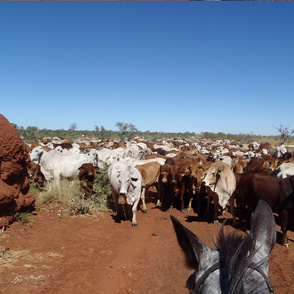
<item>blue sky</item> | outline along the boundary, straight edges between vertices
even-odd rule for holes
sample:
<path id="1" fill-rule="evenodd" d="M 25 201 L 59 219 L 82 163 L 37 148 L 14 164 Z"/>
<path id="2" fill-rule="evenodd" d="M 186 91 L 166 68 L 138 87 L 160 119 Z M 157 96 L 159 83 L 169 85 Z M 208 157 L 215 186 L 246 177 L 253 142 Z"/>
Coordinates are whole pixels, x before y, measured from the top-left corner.
<path id="1" fill-rule="evenodd" d="M 158 1 L 70 2 L 0 1 L 0 8 L 0 112 L 11 122 L 23 127 L 32 126 L 50 129 L 68 129 L 72 123 L 77 123 L 79 130 L 94 130 L 95 125 L 117 131 L 116 122 L 133 123 L 140 131 L 195 132 L 253 133 L 259 135 L 278 135 L 276 128 L 282 124 L 292 129 L 294 124 L 294 3 L 281 1 L 235 2 L 206 2 Z"/>

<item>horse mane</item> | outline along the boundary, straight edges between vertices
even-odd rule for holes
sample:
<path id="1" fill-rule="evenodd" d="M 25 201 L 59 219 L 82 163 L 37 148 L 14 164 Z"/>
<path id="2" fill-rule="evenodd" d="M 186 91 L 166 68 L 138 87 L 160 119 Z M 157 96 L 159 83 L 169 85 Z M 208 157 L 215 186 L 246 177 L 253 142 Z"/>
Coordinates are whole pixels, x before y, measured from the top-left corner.
<path id="1" fill-rule="evenodd" d="M 258 252 L 258 249 L 254 249 L 254 242 L 250 234 L 245 237 L 241 234 L 236 231 L 229 233 L 225 234 L 224 229 L 224 225 L 222 225 L 217 240 L 215 240 L 215 245 L 220 254 L 220 262 L 223 268 L 225 268 L 227 276 L 228 277 L 230 286 L 229 293 L 244 293 L 243 291 L 244 281 L 247 281 L 247 285 L 251 279 L 251 288 L 245 293 L 257 293 L 256 290 L 261 291 L 268 289 L 268 287 L 260 288 L 265 283 L 264 279 L 260 280 L 255 278 L 254 283 L 252 282 L 253 278 L 252 278 L 251 274 L 255 271 L 261 274 L 259 268 L 264 264 L 268 262 L 268 258 L 262 259 L 261 261 L 257 262 L 254 261 L 256 253 Z M 239 282 L 242 280 L 241 284 Z"/>

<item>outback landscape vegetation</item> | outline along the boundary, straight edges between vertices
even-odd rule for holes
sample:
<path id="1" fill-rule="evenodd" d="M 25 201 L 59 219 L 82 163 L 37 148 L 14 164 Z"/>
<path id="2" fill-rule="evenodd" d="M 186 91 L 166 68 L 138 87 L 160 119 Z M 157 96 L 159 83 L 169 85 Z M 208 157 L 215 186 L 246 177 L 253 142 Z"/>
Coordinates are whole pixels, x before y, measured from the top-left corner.
<path id="1" fill-rule="evenodd" d="M 185 264 L 182 252 L 177 242 L 170 218 L 171 214 L 175 216 L 208 245 L 214 247 L 214 239 L 218 234 L 220 226 L 215 226 L 211 221 L 211 216 L 198 215 L 193 212 L 181 213 L 179 209 L 174 209 L 172 213 L 155 208 L 154 190 L 149 191 L 146 201 L 148 209 L 147 213 L 138 210 L 138 228 L 133 228 L 129 221 L 117 220 L 113 213 L 113 202 L 105 168 L 96 173 L 93 193 L 88 197 L 82 197 L 77 179 L 61 181 L 60 187 L 48 190 L 31 182 L 30 189 L 36 198 L 34 210 L 20 212 L 15 222 L 0 235 L 0 277 L 1 293 L 83 293 L 87 292 L 96 293 L 187 293 L 185 283 L 191 271 Z M 106 130 L 101 126 L 92 131 L 86 130 L 78 130 L 78 125 L 74 123 L 66 130 L 49 130 L 36 127 L 19 127 L 12 123 L 22 139 L 28 144 L 35 144 L 41 137 L 61 138 L 71 142 L 93 138 L 104 140 L 112 139 L 120 141 L 141 138 L 154 142 L 163 138 L 178 138 L 195 141 L 200 137 L 212 140 L 229 140 L 236 143 L 269 142 L 273 146 L 278 146 L 282 143 L 292 144 L 293 140 L 293 132 L 283 125 L 276 129 L 277 136 L 264 136 L 252 134 L 233 134 L 204 132 L 200 134 L 184 133 L 139 132 L 133 124 L 117 123 L 117 131 Z M 277 243 L 271 255 L 269 276 L 275 288 L 275 293 L 290 293 L 294 290 L 292 273 L 294 266 L 293 231 L 290 231 L 289 238 L 292 245 L 289 249 Z M 235 230 L 229 223 L 224 227 L 228 233 Z M 232 217 L 228 211 L 228 215 L 219 217 L 221 222 Z M 278 224 L 277 231 L 281 231 Z M 240 235 L 245 233 L 239 230 Z"/>

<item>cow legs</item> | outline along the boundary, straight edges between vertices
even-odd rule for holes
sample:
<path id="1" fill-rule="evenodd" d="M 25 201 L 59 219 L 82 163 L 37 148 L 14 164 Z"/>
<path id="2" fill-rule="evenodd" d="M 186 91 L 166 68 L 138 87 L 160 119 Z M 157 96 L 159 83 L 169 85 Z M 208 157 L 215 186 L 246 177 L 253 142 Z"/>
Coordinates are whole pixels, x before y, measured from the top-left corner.
<path id="1" fill-rule="evenodd" d="M 53 175 L 54 179 L 53 182 L 55 186 L 59 186 L 60 184 L 60 174 L 58 172 L 54 172 Z"/>
<path id="2" fill-rule="evenodd" d="M 219 206 L 218 201 L 218 197 L 217 193 L 213 192 L 209 187 L 207 190 L 208 197 L 207 195 L 207 206 L 206 213 L 209 213 L 210 209 L 211 198 L 213 199 L 214 205 L 214 215 L 213 222 L 216 226 L 218 223 L 218 212 Z"/>
<path id="3" fill-rule="evenodd" d="M 214 222 L 213 220 L 214 225 L 217 225 L 218 223 L 218 211 L 219 207 L 218 200 L 218 196 L 215 192 L 213 196 L 214 206 Z"/>
<path id="4" fill-rule="evenodd" d="M 192 208 L 193 195 L 189 197 L 189 201 L 188 205 L 187 212 L 190 212 Z"/>
<path id="5" fill-rule="evenodd" d="M 137 199 L 134 203 L 132 207 L 132 226 L 138 226 L 138 224 L 136 218 L 136 214 L 137 208 L 139 201 L 139 199 Z"/>
<path id="6" fill-rule="evenodd" d="M 163 189 L 166 187 L 161 186 L 161 184 L 159 180 L 156 187 L 157 193 L 157 201 L 155 206 L 157 207 L 161 207 L 163 200 L 163 199 L 162 195 L 164 194 L 162 190 Z"/>
<path id="7" fill-rule="evenodd" d="M 142 205 L 142 210 L 145 214 L 147 211 L 147 207 L 145 201 L 145 195 L 146 187 L 144 187 L 146 186 L 142 187 L 141 195 Z"/>
<path id="8" fill-rule="evenodd" d="M 113 192 L 112 194 L 113 198 L 115 207 L 115 215 L 118 215 L 118 195 L 115 195 Z"/>
<path id="9" fill-rule="evenodd" d="M 170 212 L 172 212 L 173 208 L 174 200 L 175 202 L 175 197 L 178 195 L 179 191 L 177 184 L 173 184 L 169 186 L 170 190 L 168 194 L 167 192 L 168 197 L 167 202 L 168 205 L 170 205 L 168 209 L 166 209 Z"/>
<path id="10" fill-rule="evenodd" d="M 211 195 L 209 191 L 207 191 L 207 202 L 206 213 L 209 213 L 210 211 L 210 205 L 212 196 Z"/>
<path id="11" fill-rule="evenodd" d="M 280 216 L 281 225 L 282 237 L 282 245 L 286 245 L 284 246 L 288 247 L 291 245 L 288 243 L 287 232 L 288 216 L 288 212 L 286 210 L 282 210 Z"/>
<path id="12" fill-rule="evenodd" d="M 234 194 L 233 194 L 230 199 L 230 213 L 232 214 L 233 218 L 233 226 L 236 226 L 237 224 L 235 213 L 234 206 Z"/>
<path id="13" fill-rule="evenodd" d="M 181 194 L 180 198 L 181 204 L 181 212 L 184 213 L 186 212 L 184 206 L 184 202 L 185 186 L 185 182 L 181 182 Z"/>
<path id="14" fill-rule="evenodd" d="M 187 212 L 190 212 L 192 208 L 192 203 L 194 194 L 193 193 L 193 181 L 191 181 L 187 184 L 189 185 L 188 188 L 189 200 L 187 210 Z M 196 194 L 196 191 L 195 192 Z"/>

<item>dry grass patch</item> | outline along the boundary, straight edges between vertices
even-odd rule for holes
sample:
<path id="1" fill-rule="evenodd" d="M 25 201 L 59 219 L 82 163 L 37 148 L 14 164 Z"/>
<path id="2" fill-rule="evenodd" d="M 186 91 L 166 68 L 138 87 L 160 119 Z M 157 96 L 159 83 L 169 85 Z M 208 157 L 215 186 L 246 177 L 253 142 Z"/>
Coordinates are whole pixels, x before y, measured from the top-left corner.
<path id="1" fill-rule="evenodd" d="M 80 183 L 78 179 L 73 179 L 69 180 L 65 179 L 61 179 L 59 187 L 48 184 L 46 191 L 41 191 L 32 185 L 31 190 L 34 194 L 36 198 L 35 206 L 37 210 L 58 210 L 58 216 L 62 217 L 70 215 L 86 215 L 96 214 L 102 211 L 107 211 L 111 210 L 112 203 L 111 190 L 107 176 L 107 174 L 97 174 L 96 176 L 92 195 L 86 198 L 82 194 L 80 190 Z"/>
<path id="2" fill-rule="evenodd" d="M 5 247 L 5 251 L 0 258 L 1 262 L 1 264 L 0 269 L 2 268 L 1 267 L 8 268 L 13 268 L 20 260 L 22 261 L 29 262 L 22 265 L 22 267 L 27 268 L 35 268 L 37 267 L 32 264 L 37 263 L 48 261 L 48 258 L 54 258 L 58 257 L 61 258 L 64 256 L 56 252 L 41 253 L 39 252 L 33 253 L 29 250 L 10 250 L 6 248 Z M 1 251 L 3 252 L 3 248 Z"/>
<path id="3" fill-rule="evenodd" d="M 4 285 L 13 284 L 20 284 L 24 282 L 34 282 L 30 287 L 37 287 L 37 282 L 44 281 L 48 275 L 48 271 L 53 267 L 46 264 L 51 260 L 57 258 L 61 258 L 64 256 L 56 252 L 52 252 L 44 253 L 37 252 L 33 253 L 29 250 L 10 250 L 1 246 L 0 251 L 0 284 Z"/>

